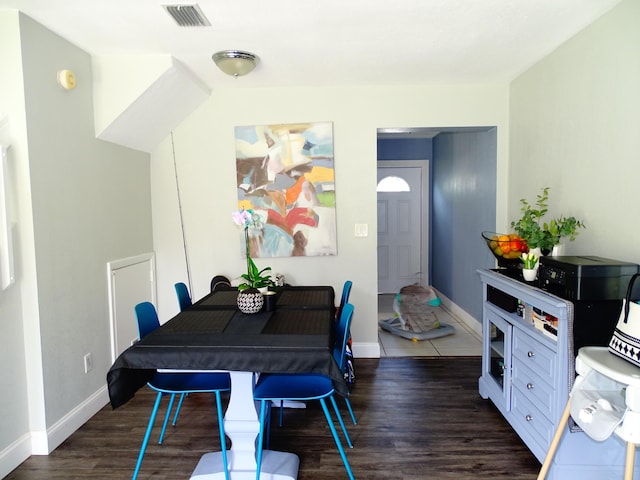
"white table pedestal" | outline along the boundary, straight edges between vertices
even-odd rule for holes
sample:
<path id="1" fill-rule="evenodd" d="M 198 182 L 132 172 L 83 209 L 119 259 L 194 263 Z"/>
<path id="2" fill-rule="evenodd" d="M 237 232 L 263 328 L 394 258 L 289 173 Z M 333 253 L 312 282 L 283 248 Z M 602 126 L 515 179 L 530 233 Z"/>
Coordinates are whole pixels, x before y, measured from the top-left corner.
<path id="1" fill-rule="evenodd" d="M 229 405 L 226 412 L 224 422 L 226 435 L 231 439 L 232 444 L 231 449 L 227 452 L 230 480 L 256 480 L 256 453 L 255 449 L 256 439 L 259 432 L 259 421 L 255 403 L 253 399 L 254 375 L 250 372 L 230 372 L 231 380 L 231 391 Z M 278 452 L 264 449 L 262 462 L 260 480 L 296 480 L 298 471 L 299 459 L 294 453 Z M 192 475 L 190 480 L 221 480 L 225 479 L 222 452 L 212 452 L 202 456 Z"/>
<path id="2" fill-rule="evenodd" d="M 264 449 L 260 479 L 263 480 L 295 480 L 297 477 L 299 460 L 296 454 L 265 450 Z M 211 452 L 202 456 L 198 464 L 191 477 L 192 480 L 224 480 L 225 478 L 221 452 Z M 254 466 L 253 470 L 246 470 L 230 469 L 230 480 L 256 480 L 256 472 Z M 231 450 L 227 453 L 229 462 L 233 454 Z"/>

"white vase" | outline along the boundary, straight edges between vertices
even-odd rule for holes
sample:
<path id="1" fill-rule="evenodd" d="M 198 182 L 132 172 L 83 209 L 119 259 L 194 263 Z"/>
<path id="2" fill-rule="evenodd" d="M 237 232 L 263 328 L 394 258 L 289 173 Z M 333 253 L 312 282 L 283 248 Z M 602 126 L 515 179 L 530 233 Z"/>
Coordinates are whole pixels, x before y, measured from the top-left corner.
<path id="1" fill-rule="evenodd" d="M 238 292 L 237 299 L 237 305 L 241 312 L 247 314 L 251 314 L 259 312 L 262 308 L 264 304 L 264 299 L 263 294 L 256 289 L 251 288 L 243 291 Z"/>
<path id="2" fill-rule="evenodd" d="M 564 244 L 557 244 L 555 245 L 554 245 L 552 250 L 550 254 L 550 256 L 564 256 L 565 246 Z"/>
<path id="3" fill-rule="evenodd" d="M 531 282 L 535 280 L 537 275 L 537 268 L 533 269 L 523 269 L 522 272 L 525 281 Z"/>

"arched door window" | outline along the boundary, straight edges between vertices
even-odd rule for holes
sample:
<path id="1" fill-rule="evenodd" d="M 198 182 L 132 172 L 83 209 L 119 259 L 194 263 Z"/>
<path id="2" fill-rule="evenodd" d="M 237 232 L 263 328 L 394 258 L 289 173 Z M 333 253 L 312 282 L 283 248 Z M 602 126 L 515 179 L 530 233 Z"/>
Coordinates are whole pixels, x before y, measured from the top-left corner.
<path id="1" fill-rule="evenodd" d="M 396 176 L 387 176 L 380 180 L 377 185 L 377 192 L 407 192 L 411 191 L 409 184 L 403 178 Z"/>

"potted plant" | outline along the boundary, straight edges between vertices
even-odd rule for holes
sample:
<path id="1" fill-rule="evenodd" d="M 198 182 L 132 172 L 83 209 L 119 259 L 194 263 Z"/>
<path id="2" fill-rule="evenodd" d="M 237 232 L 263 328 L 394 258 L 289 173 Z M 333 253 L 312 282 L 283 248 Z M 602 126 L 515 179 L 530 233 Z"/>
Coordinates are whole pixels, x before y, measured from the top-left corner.
<path id="1" fill-rule="evenodd" d="M 237 303 L 240 310 L 244 313 L 256 313 L 261 310 L 264 304 L 264 298 L 260 289 L 265 289 L 273 284 L 270 274 L 263 273 L 270 271 L 272 267 L 266 267 L 260 270 L 250 256 L 249 228 L 258 229 L 262 227 L 262 221 L 259 215 L 252 210 L 247 210 L 243 209 L 232 214 L 233 221 L 244 230 L 244 237 L 247 266 L 247 273 L 240 275 L 245 281 L 238 286 L 238 291 Z"/>
<path id="2" fill-rule="evenodd" d="M 523 261 L 523 271 L 522 269 L 523 276 L 526 281 L 532 281 L 536 279 L 537 273 L 537 269 L 539 257 L 536 253 L 532 252 L 527 253 L 523 253 L 519 258 Z"/>
<path id="3" fill-rule="evenodd" d="M 529 249 L 541 248 L 546 247 L 548 241 L 542 227 L 542 220 L 548 209 L 547 204 L 549 187 L 542 188 L 542 193 L 537 195 L 537 200 L 533 206 L 524 198 L 520 199 L 521 209 L 522 214 L 520 219 L 511 223 L 511 227 L 515 230 L 517 234 L 527 242 Z"/>
<path id="4" fill-rule="evenodd" d="M 558 245 L 562 237 L 568 237 L 570 241 L 575 240 L 579 228 L 585 228 L 585 224 L 574 217 L 567 217 L 561 216 L 548 222 L 544 222 L 544 217 L 548 211 L 549 187 L 544 187 L 533 205 L 523 198 L 520 201 L 522 214 L 520 219 L 511 223 L 512 228 L 517 232 L 520 237 L 527 241 L 527 244 L 530 250 L 539 248 L 541 253 L 548 254 L 553 250 L 554 246 Z"/>
<path id="5" fill-rule="evenodd" d="M 274 285 L 273 284 L 270 274 L 264 274 L 264 272 L 270 271 L 272 267 L 266 267 L 259 271 L 258 268 L 252 259 L 248 257 L 247 265 L 248 273 L 240 275 L 245 281 L 238 286 L 238 290 L 242 291 L 253 288 L 254 289 L 260 289 Z"/>
<path id="6" fill-rule="evenodd" d="M 572 216 L 568 217 L 561 216 L 557 219 L 553 219 L 548 224 L 544 223 L 544 228 L 548 231 L 553 241 L 553 245 L 556 245 L 560 243 L 561 238 L 568 237 L 570 241 L 574 241 L 579 232 L 578 231 L 579 228 L 585 228 L 584 223 Z"/>

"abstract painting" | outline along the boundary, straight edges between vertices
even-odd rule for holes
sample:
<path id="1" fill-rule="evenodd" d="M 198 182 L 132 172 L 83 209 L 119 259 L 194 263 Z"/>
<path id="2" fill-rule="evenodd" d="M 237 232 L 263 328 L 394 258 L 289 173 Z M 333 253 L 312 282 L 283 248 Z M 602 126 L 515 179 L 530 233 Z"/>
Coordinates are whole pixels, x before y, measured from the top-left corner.
<path id="1" fill-rule="evenodd" d="M 261 228 L 250 230 L 250 256 L 256 258 L 298 256 L 324 256 L 336 254 L 336 228 L 333 138 L 333 122 L 282 124 L 235 127 L 238 208 L 251 209 L 262 218 Z"/>

